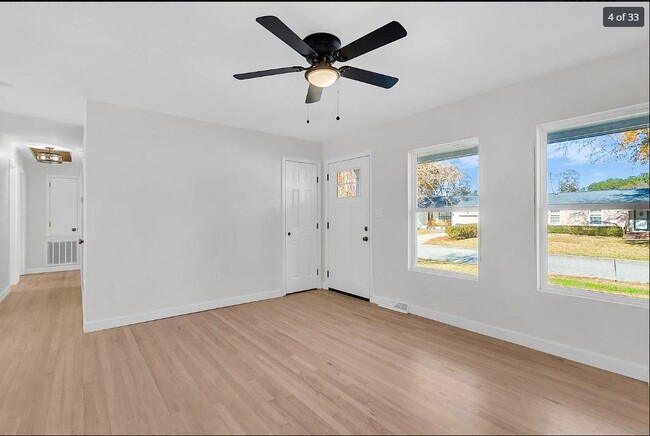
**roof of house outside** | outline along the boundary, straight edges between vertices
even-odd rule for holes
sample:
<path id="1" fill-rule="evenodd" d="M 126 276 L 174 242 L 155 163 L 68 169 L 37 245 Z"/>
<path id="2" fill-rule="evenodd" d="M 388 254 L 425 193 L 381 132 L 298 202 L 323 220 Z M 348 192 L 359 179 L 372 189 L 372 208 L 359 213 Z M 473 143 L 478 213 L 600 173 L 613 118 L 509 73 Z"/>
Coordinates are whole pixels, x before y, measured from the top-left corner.
<path id="1" fill-rule="evenodd" d="M 580 204 L 613 204 L 650 202 L 650 189 L 644 188 L 642 189 L 620 190 L 586 191 L 562 193 L 555 194 L 551 193 L 548 194 L 548 205 L 555 205 Z M 421 198 L 417 207 L 424 208 L 452 207 L 461 208 L 477 207 L 479 203 L 478 195 L 465 195 L 461 196 L 433 196 Z"/>
<path id="2" fill-rule="evenodd" d="M 643 202 L 648 203 L 650 199 L 650 189 L 646 188 L 642 189 L 620 190 L 585 191 L 551 194 L 548 195 L 548 205 L 554 205 L 579 204 L 595 204 L 638 203 Z"/>

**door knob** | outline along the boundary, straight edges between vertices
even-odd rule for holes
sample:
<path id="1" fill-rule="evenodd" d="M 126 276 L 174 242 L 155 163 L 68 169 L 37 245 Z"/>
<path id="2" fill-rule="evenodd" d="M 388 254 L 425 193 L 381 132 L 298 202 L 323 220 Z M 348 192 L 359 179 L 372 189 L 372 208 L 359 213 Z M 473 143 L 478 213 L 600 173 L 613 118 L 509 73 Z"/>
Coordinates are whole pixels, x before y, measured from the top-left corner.
<path id="1" fill-rule="evenodd" d="M 367 236 L 365 236 L 361 239 L 364 241 L 368 241 L 369 240 Z"/>
<path id="2" fill-rule="evenodd" d="M 80 245 L 84 243 L 84 240 L 83 239 L 79 239 L 78 242 L 79 246 Z"/>
<path id="3" fill-rule="evenodd" d="M 76 232 L 77 228 L 72 228 L 71 230 L 74 232 Z"/>
<path id="4" fill-rule="evenodd" d="M 291 232 L 288 232 L 288 236 L 291 236 Z"/>

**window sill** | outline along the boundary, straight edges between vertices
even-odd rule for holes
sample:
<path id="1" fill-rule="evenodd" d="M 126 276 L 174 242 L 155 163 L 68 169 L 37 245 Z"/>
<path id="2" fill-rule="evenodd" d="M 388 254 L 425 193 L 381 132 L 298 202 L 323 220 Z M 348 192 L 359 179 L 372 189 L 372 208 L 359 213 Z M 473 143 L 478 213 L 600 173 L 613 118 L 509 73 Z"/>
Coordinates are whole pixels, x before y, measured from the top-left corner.
<path id="1" fill-rule="evenodd" d="M 572 288 L 566 288 L 551 286 L 547 285 L 547 286 L 539 288 L 538 291 L 543 292 L 568 296 L 573 297 L 590 299 L 612 303 L 644 308 L 648 309 L 650 307 L 648 299 L 612 294 L 601 293 L 596 291 L 590 291 Z"/>
<path id="2" fill-rule="evenodd" d="M 478 281 L 478 275 L 448 271 L 432 268 L 414 267 L 410 267 L 409 271 L 428 274 L 432 275 L 449 277 L 454 278 L 461 279 L 465 280 Z"/>

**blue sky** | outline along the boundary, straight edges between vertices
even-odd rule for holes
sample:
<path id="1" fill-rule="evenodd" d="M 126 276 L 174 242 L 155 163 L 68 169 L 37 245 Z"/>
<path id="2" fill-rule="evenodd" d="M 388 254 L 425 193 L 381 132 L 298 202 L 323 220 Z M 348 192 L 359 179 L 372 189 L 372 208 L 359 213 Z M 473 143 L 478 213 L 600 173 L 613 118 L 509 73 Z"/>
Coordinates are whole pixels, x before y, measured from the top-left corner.
<path id="1" fill-rule="evenodd" d="M 577 140 L 569 143 L 549 144 L 547 156 L 547 176 L 549 184 L 549 192 L 553 191 L 550 185 L 551 181 L 548 173 L 552 173 L 553 177 L 553 188 L 557 190 L 558 175 L 564 171 L 569 170 L 574 170 L 578 172 L 580 176 L 580 188 L 584 188 L 588 186 L 592 183 L 602 181 L 611 178 L 627 178 L 630 176 L 648 172 L 648 164 L 632 164 L 626 159 L 620 159 L 613 157 L 592 163 L 590 158 L 591 150 L 591 144 L 581 148 Z M 594 144 L 611 145 L 615 143 L 607 137 L 606 142 L 594 142 Z M 565 145 L 566 151 L 557 150 Z"/>

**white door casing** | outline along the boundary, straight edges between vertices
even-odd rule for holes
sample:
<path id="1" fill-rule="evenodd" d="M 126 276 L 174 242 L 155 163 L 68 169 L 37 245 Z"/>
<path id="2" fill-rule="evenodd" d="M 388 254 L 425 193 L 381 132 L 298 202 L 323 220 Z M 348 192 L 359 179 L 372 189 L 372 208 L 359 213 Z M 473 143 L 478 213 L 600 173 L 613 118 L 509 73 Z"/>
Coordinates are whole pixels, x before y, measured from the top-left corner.
<path id="1" fill-rule="evenodd" d="M 328 245 L 328 287 L 365 298 L 370 298 L 370 162 L 369 155 L 328 164 L 327 196 L 328 200 L 328 227 L 327 231 Z"/>
<path id="2" fill-rule="evenodd" d="M 318 186 L 319 164 L 312 162 L 303 162 L 284 159 L 284 217 L 285 263 L 284 267 L 285 283 L 285 292 L 290 293 L 320 287 L 320 234 L 319 211 L 319 190 Z"/>
<path id="3" fill-rule="evenodd" d="M 47 237 L 76 237 L 80 234 L 79 229 L 80 210 L 79 207 L 79 181 L 77 177 L 61 176 L 48 176 L 47 181 L 48 185 L 47 206 L 48 220 Z"/>

